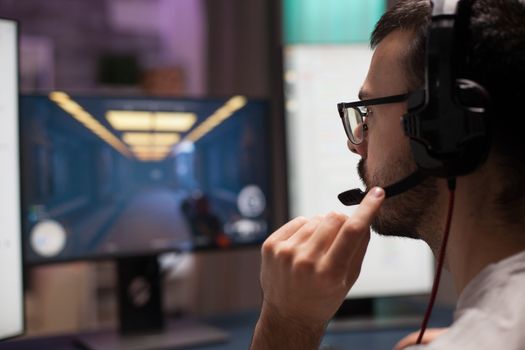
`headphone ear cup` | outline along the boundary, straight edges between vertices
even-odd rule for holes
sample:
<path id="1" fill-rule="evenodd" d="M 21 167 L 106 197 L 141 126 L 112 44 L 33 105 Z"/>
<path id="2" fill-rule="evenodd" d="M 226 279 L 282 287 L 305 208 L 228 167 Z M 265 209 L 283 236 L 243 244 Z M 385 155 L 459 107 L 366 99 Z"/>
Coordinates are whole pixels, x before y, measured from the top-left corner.
<path id="1" fill-rule="evenodd" d="M 457 79 L 455 86 L 455 94 L 457 103 L 468 111 L 479 114 L 480 117 L 486 117 L 487 111 L 490 107 L 490 96 L 487 90 L 483 86 L 472 80 L 466 79 Z"/>
<path id="2" fill-rule="evenodd" d="M 450 109 L 441 109 L 438 101 L 429 104 L 427 95 L 423 92 L 414 93 L 409 99 L 408 106 L 408 112 L 403 118 L 405 132 L 410 138 L 411 147 L 413 156 L 420 170 L 429 175 L 441 177 L 450 177 L 463 175 L 473 171 L 481 165 L 487 158 L 490 142 L 489 125 L 490 96 L 482 86 L 474 81 L 465 79 L 457 79 L 452 90 L 452 104 L 448 105 Z M 448 150 L 444 151 L 441 145 L 448 145 Z"/>

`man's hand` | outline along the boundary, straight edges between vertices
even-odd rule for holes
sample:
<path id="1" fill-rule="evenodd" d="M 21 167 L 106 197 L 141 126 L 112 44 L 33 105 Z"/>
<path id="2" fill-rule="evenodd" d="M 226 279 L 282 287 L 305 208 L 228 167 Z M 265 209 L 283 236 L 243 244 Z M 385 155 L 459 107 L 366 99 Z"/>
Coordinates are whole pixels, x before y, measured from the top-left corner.
<path id="1" fill-rule="evenodd" d="M 358 277 L 370 237 L 369 226 L 384 200 L 384 191 L 380 188 L 374 188 L 368 194 L 351 217 L 335 213 L 309 220 L 300 217 L 291 221 L 272 234 L 263 244 L 262 253 L 261 283 L 264 294 L 262 312 L 254 334 L 252 349 L 313 349 L 317 347 L 327 322 L 335 313 Z"/>
<path id="2" fill-rule="evenodd" d="M 405 337 L 398 342 L 393 350 L 402 350 L 409 346 L 416 345 L 417 339 L 419 335 L 419 331 L 410 334 Z M 422 344 L 426 344 L 430 343 L 434 340 L 439 336 L 448 330 L 448 328 L 430 328 L 426 330 L 422 340 Z"/>

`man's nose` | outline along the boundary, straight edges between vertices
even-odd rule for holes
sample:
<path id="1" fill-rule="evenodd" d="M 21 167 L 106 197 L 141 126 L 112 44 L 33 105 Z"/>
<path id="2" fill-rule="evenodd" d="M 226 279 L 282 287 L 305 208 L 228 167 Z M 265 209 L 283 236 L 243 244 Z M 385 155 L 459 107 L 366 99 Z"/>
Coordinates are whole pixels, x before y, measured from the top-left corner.
<path id="1" fill-rule="evenodd" d="M 367 142 L 367 140 L 365 139 L 358 145 L 353 144 L 350 140 L 347 140 L 347 144 L 348 148 L 350 151 L 359 155 L 363 158 L 366 158 Z"/>

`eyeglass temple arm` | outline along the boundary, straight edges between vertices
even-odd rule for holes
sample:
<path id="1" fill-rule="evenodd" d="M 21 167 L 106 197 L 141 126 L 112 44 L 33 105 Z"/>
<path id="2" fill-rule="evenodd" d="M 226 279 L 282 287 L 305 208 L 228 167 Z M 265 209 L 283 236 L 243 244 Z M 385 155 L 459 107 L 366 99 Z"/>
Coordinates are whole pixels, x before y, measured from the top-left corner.
<path id="1" fill-rule="evenodd" d="M 390 96 L 371 99 L 352 102 L 346 102 L 338 104 L 338 108 L 349 108 L 362 107 L 372 105 L 392 103 L 406 101 L 411 94 L 403 94 Z"/>

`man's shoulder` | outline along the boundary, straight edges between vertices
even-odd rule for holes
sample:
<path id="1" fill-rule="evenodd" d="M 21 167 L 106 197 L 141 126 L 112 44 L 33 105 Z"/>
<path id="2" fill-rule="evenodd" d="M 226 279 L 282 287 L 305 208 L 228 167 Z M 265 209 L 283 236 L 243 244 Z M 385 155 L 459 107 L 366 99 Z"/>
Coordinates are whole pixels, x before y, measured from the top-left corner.
<path id="1" fill-rule="evenodd" d="M 494 349 L 502 348 L 509 349 L 525 349 L 525 325 L 525 300 L 522 296 L 525 289 L 525 251 L 492 265 L 480 273 L 464 291 L 461 295 L 455 315 L 455 319 L 449 330 L 427 346 L 413 346 L 406 350 L 430 350 L 445 349 L 449 350 Z"/>

